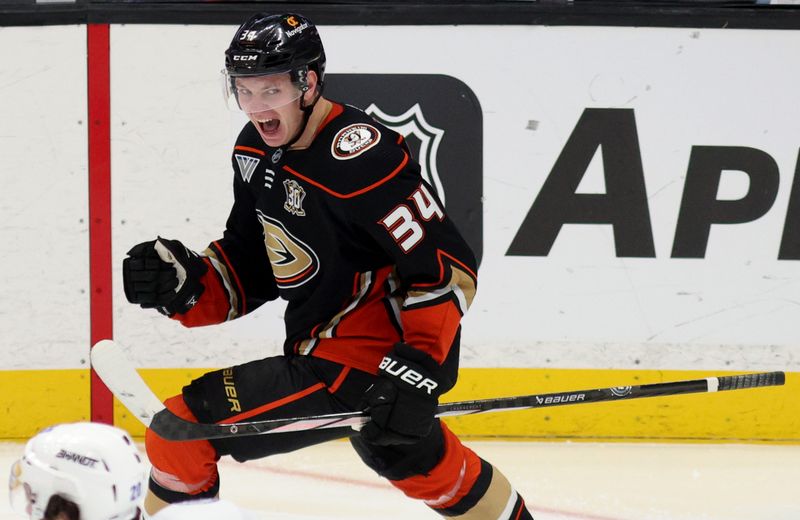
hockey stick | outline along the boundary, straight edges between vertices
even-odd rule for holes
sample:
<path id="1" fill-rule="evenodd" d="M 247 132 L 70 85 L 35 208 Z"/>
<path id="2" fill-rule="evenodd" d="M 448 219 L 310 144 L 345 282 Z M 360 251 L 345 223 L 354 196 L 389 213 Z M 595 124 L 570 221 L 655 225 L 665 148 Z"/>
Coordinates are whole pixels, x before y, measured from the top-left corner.
<path id="1" fill-rule="evenodd" d="M 172 441 L 224 438 L 329 428 L 351 427 L 356 430 L 370 419 L 364 411 L 293 418 L 260 420 L 247 422 L 210 424 L 189 422 L 171 413 L 154 394 L 127 359 L 119 346 L 111 340 L 101 340 L 91 350 L 91 360 L 94 369 L 116 397 L 146 426 L 163 438 Z M 541 408 L 574 404 L 625 400 L 652 397 L 735 390 L 784 385 L 785 372 L 764 372 L 742 375 L 711 377 L 695 380 L 584 390 L 445 403 L 438 406 L 437 417 L 464 415 L 489 412 Z"/>

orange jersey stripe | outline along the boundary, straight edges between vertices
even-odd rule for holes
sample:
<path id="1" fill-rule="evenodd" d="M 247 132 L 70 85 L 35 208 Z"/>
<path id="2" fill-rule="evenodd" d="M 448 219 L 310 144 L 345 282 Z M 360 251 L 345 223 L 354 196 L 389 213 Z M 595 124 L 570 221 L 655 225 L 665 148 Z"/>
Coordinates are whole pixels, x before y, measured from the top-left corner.
<path id="1" fill-rule="evenodd" d="M 340 115 L 344 110 L 343 105 L 333 102 L 332 103 L 332 107 L 329 113 L 326 117 L 318 127 L 315 133 L 315 138 L 322 130 L 326 126 L 334 119 Z"/>
<path id="2" fill-rule="evenodd" d="M 399 166 L 385 177 L 366 187 L 347 194 L 343 194 L 335 191 L 307 177 L 285 165 L 282 168 L 293 175 L 313 185 L 331 195 L 338 198 L 346 199 L 355 197 L 372 190 L 387 182 L 397 175 L 405 166 L 409 159 L 408 154 L 404 153 L 404 157 Z"/>
<path id="3" fill-rule="evenodd" d="M 346 378 L 352 368 L 346 365 L 334 382 L 328 389 L 328 393 L 335 393 Z"/>
<path id="4" fill-rule="evenodd" d="M 265 156 L 266 154 L 265 152 L 259 149 L 254 148 L 246 146 L 244 146 L 238 145 L 240 146 L 235 146 L 234 149 L 235 150 L 245 151 L 255 153 L 262 156 Z"/>
<path id="5" fill-rule="evenodd" d="M 349 366 L 355 369 L 375 375 L 378 373 L 378 366 L 385 355 L 391 351 L 395 342 L 388 341 L 377 343 L 372 339 L 333 338 L 319 340 L 311 355 L 322 359 Z"/>
<path id="6" fill-rule="evenodd" d="M 315 268 L 315 266 L 311 265 L 302 272 L 301 273 L 289 278 L 276 278 L 276 282 L 279 284 L 283 284 L 290 283 L 303 278 L 311 270 Z"/>
<path id="7" fill-rule="evenodd" d="M 519 520 L 523 511 L 526 509 L 525 506 L 525 501 L 520 496 L 520 506 L 519 510 L 518 510 L 514 520 Z"/>
<path id="8" fill-rule="evenodd" d="M 289 403 L 293 402 L 326 387 L 325 383 L 320 382 L 305 389 L 278 400 L 270 402 L 251 410 L 236 415 L 219 422 L 222 423 L 228 423 L 239 422 L 267 412 Z"/>

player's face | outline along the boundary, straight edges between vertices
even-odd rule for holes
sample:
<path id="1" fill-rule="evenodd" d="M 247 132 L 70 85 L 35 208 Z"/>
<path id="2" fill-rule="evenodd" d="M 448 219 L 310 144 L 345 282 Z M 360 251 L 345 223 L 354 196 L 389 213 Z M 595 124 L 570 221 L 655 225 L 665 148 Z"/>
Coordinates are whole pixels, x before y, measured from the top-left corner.
<path id="1" fill-rule="evenodd" d="M 300 89 L 292 83 L 289 73 L 250 77 L 235 77 L 235 87 L 238 104 L 252 122 L 267 145 L 273 147 L 279 147 L 287 143 L 295 134 L 302 124 L 303 114 L 298 100 L 302 95 Z"/>

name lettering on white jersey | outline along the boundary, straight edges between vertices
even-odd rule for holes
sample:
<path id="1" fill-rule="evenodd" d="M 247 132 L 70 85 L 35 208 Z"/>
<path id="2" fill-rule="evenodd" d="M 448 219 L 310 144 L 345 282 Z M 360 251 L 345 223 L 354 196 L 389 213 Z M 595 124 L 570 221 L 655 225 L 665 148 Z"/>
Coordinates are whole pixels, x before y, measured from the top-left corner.
<path id="1" fill-rule="evenodd" d="M 253 173 L 260 162 L 259 158 L 252 157 L 247 155 L 235 154 L 235 156 L 242 178 L 245 182 L 249 182 L 252 177 Z"/>

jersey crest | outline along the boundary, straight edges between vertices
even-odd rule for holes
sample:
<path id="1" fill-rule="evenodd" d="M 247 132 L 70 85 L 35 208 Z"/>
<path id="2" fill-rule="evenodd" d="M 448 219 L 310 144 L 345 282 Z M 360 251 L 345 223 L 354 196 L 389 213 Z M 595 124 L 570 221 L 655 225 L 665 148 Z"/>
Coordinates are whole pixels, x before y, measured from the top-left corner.
<path id="1" fill-rule="evenodd" d="M 309 281 L 318 273 L 320 265 L 318 256 L 308 245 L 291 234 L 279 220 L 270 217 L 257 210 L 258 217 L 263 227 L 266 250 L 270 261 L 277 286 L 281 289 L 286 289 L 298 287 Z"/>
<path id="2" fill-rule="evenodd" d="M 338 132 L 334 138 L 331 146 L 331 150 L 333 157 L 339 160 L 346 160 L 354 158 L 376 145 L 380 141 L 381 135 L 377 128 L 371 125 L 364 123 L 357 123 L 349 125 Z"/>

